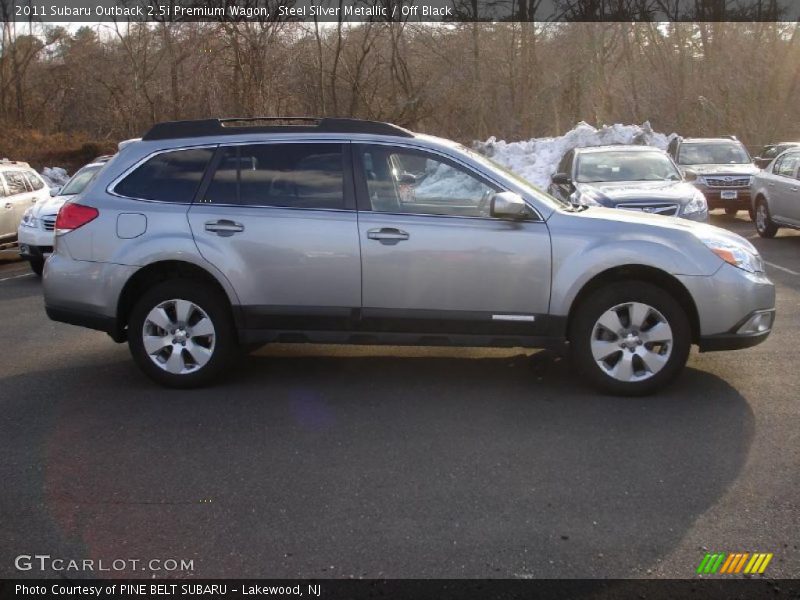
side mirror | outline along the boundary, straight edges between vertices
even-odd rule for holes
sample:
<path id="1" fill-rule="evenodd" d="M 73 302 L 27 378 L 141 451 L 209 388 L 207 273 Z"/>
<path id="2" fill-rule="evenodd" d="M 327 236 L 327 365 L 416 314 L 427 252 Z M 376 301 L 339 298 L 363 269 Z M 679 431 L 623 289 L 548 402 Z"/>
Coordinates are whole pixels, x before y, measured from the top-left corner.
<path id="1" fill-rule="evenodd" d="M 568 185 L 572 183 L 571 179 L 567 173 L 555 173 L 552 178 L 552 183 L 556 185 Z"/>
<path id="2" fill-rule="evenodd" d="M 61 191 L 62 187 L 63 186 L 58 186 L 56 187 L 51 187 L 49 191 L 51 197 L 53 197 L 58 196 Z"/>
<path id="3" fill-rule="evenodd" d="M 520 195 L 514 192 L 507 191 L 496 193 L 492 198 L 490 204 L 490 213 L 492 217 L 511 219 L 518 219 L 530 215 L 528 206 Z"/>

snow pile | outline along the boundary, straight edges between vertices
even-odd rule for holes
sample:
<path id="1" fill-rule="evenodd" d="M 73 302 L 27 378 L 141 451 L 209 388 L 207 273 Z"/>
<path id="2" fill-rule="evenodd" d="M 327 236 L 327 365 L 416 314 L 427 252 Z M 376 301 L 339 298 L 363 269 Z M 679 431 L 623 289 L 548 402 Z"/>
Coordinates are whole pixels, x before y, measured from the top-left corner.
<path id="1" fill-rule="evenodd" d="M 627 144 L 650 145 L 664 150 L 676 133 L 667 135 L 653 131 L 648 120 L 640 126 L 616 124 L 598 129 L 584 122 L 580 122 L 577 126 L 567 133 L 558 137 L 534 138 L 529 140 L 510 143 L 493 137 L 484 142 L 473 142 L 474 149 L 513 171 L 545 191 L 550 183 L 551 178 L 564 154 L 573 148 L 614 144 Z"/>
<path id="2" fill-rule="evenodd" d="M 63 186 L 70 179 L 65 169 L 58 167 L 44 167 L 40 174 L 43 178 L 48 186 L 49 188 Z"/>
<path id="3" fill-rule="evenodd" d="M 457 170 L 446 164 L 431 160 L 427 160 L 424 178 L 415 188 L 414 195 L 419 200 L 453 197 L 467 199 L 480 199 L 488 188 L 476 179 L 464 172 Z"/>

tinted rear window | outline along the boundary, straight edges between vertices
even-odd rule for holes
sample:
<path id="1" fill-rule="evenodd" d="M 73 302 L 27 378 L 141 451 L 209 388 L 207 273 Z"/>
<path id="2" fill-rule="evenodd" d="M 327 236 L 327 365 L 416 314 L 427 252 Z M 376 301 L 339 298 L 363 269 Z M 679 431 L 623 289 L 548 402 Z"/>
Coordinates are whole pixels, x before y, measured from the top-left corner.
<path id="1" fill-rule="evenodd" d="M 213 154 L 213 149 L 204 148 L 165 152 L 157 155 L 147 161 L 122 180 L 113 191 L 120 195 L 132 198 L 181 203 L 190 203 L 193 199 L 208 164 Z"/>
<path id="2" fill-rule="evenodd" d="M 341 144 L 329 143 L 325 144 L 309 143 L 305 144 L 266 144 L 228 147 L 224 149 L 222 157 L 204 197 L 206 203 L 322 209 L 341 209 L 345 207 L 344 198 L 343 157 Z"/>

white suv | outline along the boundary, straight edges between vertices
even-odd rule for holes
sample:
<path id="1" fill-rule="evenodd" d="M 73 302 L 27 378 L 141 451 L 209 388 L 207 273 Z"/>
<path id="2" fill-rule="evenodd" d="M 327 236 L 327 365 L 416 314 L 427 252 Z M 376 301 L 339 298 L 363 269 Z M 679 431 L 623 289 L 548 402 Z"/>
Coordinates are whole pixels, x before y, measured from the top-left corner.
<path id="1" fill-rule="evenodd" d="M 25 212 L 30 206 L 43 199 L 49 198 L 49 189 L 43 178 L 25 162 L 2 159 L 0 163 L 0 248 L 12 244 L 17 241 L 18 227 Z"/>
<path id="2" fill-rule="evenodd" d="M 58 212 L 65 202 L 75 195 L 81 192 L 109 159 L 108 157 L 99 157 L 76 172 L 62 188 L 53 188 L 56 195 L 27 208 L 24 212 L 18 231 L 18 236 L 20 256 L 29 262 L 31 268 L 35 274 L 41 276 L 46 258 L 52 253 L 55 236 L 55 223 Z"/>

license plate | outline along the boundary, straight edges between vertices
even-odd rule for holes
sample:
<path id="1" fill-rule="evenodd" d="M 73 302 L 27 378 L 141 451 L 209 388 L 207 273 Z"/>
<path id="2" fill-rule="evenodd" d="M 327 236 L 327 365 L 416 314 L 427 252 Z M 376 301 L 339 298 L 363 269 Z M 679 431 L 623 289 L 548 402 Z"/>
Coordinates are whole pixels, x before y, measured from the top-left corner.
<path id="1" fill-rule="evenodd" d="M 738 193 L 737 191 L 731 190 L 724 190 L 726 191 L 721 191 L 721 199 L 724 200 L 733 200 L 737 199 Z"/>

